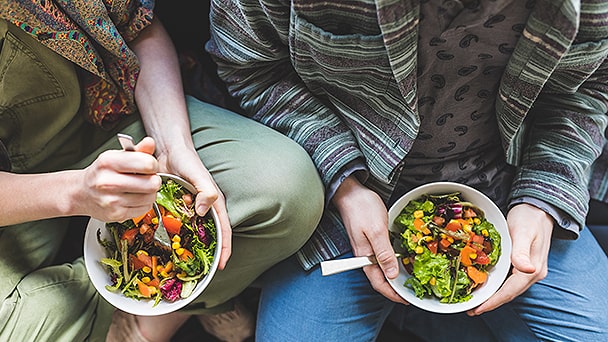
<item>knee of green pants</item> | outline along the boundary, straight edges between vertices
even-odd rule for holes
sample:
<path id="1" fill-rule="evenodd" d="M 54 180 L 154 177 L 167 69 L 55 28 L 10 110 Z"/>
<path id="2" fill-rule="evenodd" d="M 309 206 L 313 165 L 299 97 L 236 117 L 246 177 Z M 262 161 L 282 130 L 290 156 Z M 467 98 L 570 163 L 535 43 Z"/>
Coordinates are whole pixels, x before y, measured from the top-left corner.
<path id="1" fill-rule="evenodd" d="M 25 341 L 104 341 L 111 319 L 113 308 L 100 297 L 90 282 L 82 259 L 78 259 L 75 263 L 46 267 L 28 274 L 18 285 L 12 295 L 4 300 L 0 308 L 0 340 Z"/>
<path id="2" fill-rule="evenodd" d="M 217 272 L 209 286 L 203 293 L 187 310 L 193 312 L 209 312 L 209 308 L 216 308 L 237 295 L 267 269 L 296 252 L 312 234 L 320 219 L 324 204 L 323 185 L 309 156 L 297 143 L 275 131 L 252 120 L 220 108 L 190 99 L 189 104 L 194 143 L 203 162 L 224 194 L 231 224 L 233 237 L 232 254 L 225 269 Z"/>

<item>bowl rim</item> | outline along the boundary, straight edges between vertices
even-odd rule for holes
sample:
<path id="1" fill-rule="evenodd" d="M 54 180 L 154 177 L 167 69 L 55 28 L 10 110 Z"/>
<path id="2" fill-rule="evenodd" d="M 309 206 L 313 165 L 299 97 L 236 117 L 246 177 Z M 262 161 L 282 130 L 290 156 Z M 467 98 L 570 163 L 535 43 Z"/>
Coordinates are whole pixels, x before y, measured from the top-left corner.
<path id="1" fill-rule="evenodd" d="M 463 312 L 478 306 L 484 302 L 501 287 L 510 270 L 511 239 L 504 215 L 494 202 L 481 192 L 471 186 L 460 183 L 443 181 L 427 183 L 412 189 L 395 201 L 388 211 L 388 230 L 394 232 L 399 230 L 394 223 L 395 219 L 410 200 L 418 198 L 424 194 L 433 193 L 438 194 L 459 191 L 464 198 L 471 197 L 478 197 L 485 202 L 481 205 L 472 200 L 471 202 L 481 207 L 488 216 L 489 212 L 492 216 L 490 221 L 501 235 L 501 255 L 497 263 L 490 271 L 489 277 L 494 280 L 484 284 L 473 292 L 473 297 L 466 302 L 458 303 L 440 303 L 436 297 L 419 299 L 410 288 L 404 287 L 403 282 L 410 277 L 400 261 L 399 266 L 399 277 L 392 279 L 387 279 L 392 288 L 404 299 L 411 304 L 421 309 L 432 312 L 446 314 Z M 477 292 L 483 289 L 485 292 Z"/>
<path id="2" fill-rule="evenodd" d="M 211 207 L 209 212 L 216 226 L 216 248 L 214 252 L 214 260 L 208 273 L 202 277 L 189 297 L 180 299 L 173 302 L 161 301 L 154 307 L 154 299 L 140 299 L 128 298 L 121 294 L 108 291 L 104 285 L 110 285 L 108 273 L 99 261 L 100 256 L 105 255 L 105 251 L 99 244 L 97 240 L 97 230 L 101 228 L 101 235 L 107 234 L 107 229 L 103 229 L 106 223 L 91 217 L 88 222 L 85 232 L 83 247 L 83 256 L 87 273 L 91 282 L 99 294 L 109 303 L 116 308 L 131 314 L 145 316 L 156 316 L 170 313 L 178 310 L 189 304 L 204 292 L 214 277 L 219 266 L 219 260 L 221 251 L 222 237 L 222 232 L 218 215 L 215 209 Z M 163 178 L 170 178 L 175 180 L 182 185 L 189 191 L 195 193 L 192 189 L 196 190 L 191 184 L 182 178 L 175 175 L 163 173 L 157 173 Z"/>

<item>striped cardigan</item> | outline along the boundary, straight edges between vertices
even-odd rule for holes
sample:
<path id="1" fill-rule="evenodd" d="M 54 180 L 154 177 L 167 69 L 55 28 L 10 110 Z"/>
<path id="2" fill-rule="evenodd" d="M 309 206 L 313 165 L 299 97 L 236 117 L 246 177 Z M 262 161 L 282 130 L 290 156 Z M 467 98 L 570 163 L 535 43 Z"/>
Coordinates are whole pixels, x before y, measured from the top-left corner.
<path id="1" fill-rule="evenodd" d="M 220 75 L 251 117 L 285 134 L 303 146 L 312 157 L 325 184 L 330 184 L 352 160 L 364 160 L 370 176 L 367 184 L 387 200 L 402 164 L 417 135 L 420 122 L 417 109 L 416 64 L 419 2 L 410 0 L 358 0 L 336 1 L 296 0 L 213 0 L 211 7 L 211 38 L 206 48 L 217 61 Z M 608 2 L 604 0 L 537 0 L 503 75 L 496 102 L 496 114 L 507 162 L 518 167 L 510 198 L 530 196 L 554 205 L 569 214 L 582 228 L 587 211 L 590 194 L 597 199 L 608 200 L 608 180 L 607 165 L 602 157 L 596 162 L 604 147 L 608 107 Z M 333 257 L 348 249 L 348 242 L 336 212 L 329 206 L 317 232 L 300 254 L 301 260 L 309 267 L 321 260 Z"/>

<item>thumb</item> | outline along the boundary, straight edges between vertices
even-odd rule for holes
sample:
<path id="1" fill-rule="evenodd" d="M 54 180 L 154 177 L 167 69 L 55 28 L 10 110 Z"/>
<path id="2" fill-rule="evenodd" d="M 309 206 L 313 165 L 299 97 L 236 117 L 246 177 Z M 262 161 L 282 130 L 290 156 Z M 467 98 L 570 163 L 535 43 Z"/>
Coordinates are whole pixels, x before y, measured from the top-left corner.
<path id="1" fill-rule="evenodd" d="M 151 155 L 154 154 L 155 148 L 155 142 L 153 138 L 149 137 L 144 137 L 135 147 L 135 151 L 146 153 Z"/>
<path id="2" fill-rule="evenodd" d="M 536 267 L 531 262 L 529 246 L 530 245 L 526 246 L 526 244 L 519 243 L 519 240 L 513 239 L 513 246 L 511 256 L 511 261 L 514 268 L 522 272 L 527 273 L 533 273 L 536 271 Z"/>
<path id="3" fill-rule="evenodd" d="M 387 278 L 392 279 L 396 278 L 399 272 L 398 269 L 398 263 L 393 250 L 392 249 L 384 249 L 377 253 L 376 254 L 376 258 L 380 267 Z"/>

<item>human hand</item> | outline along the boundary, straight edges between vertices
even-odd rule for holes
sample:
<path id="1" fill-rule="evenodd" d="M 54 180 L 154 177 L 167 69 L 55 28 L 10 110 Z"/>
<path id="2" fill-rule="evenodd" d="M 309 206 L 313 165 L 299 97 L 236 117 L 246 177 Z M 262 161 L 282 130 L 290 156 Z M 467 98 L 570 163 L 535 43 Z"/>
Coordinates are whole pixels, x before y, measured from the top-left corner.
<path id="1" fill-rule="evenodd" d="M 161 178 L 156 174 L 158 170 L 158 163 L 154 156 L 155 143 L 152 138 L 147 137 L 135 146 L 135 151 L 111 150 L 103 152 L 93 163 L 83 170 L 82 184 L 78 188 L 77 192 L 74 197 L 74 206 L 77 207 L 76 211 L 106 222 L 120 222 L 141 215 L 150 210 L 156 197 L 156 193 L 161 186 Z"/>
<path id="2" fill-rule="evenodd" d="M 211 174 L 204 165 L 195 149 L 191 147 L 176 148 L 177 144 L 164 144 L 171 149 L 159 153 L 157 157 L 160 164 L 160 169 L 180 176 L 192 183 L 198 192 L 195 199 L 195 209 L 198 215 L 204 216 L 212 206 L 218 215 L 219 222 L 222 232 L 222 243 L 218 268 L 224 269 L 231 254 L 231 235 L 232 231 L 226 207 L 225 198 L 223 194 L 215 182 Z"/>
<path id="3" fill-rule="evenodd" d="M 333 198 L 334 205 L 338 208 L 350 239 L 354 256 L 362 256 L 375 255 L 378 261 L 377 265 L 366 266 L 363 269 L 373 288 L 390 300 L 405 304 L 409 304 L 393 290 L 386 278 L 392 279 L 398 276 L 398 262 L 389 239 L 387 210 L 382 200 L 376 193 L 359 183 L 355 177 L 351 176 L 346 178 L 338 188 Z"/>
<path id="4" fill-rule="evenodd" d="M 485 302 L 476 308 L 467 312 L 469 316 L 475 316 L 494 309 L 511 301 L 524 292 L 531 286 L 545 277 L 548 271 L 548 258 L 554 221 L 545 211 L 528 204 L 520 204 L 515 206 L 508 212 L 507 221 L 512 241 L 512 248 L 511 261 L 513 266 L 512 273 L 498 291 Z"/>

